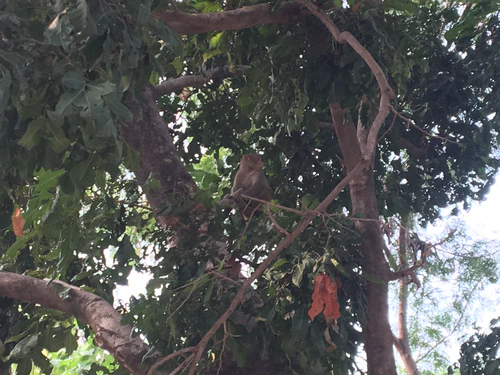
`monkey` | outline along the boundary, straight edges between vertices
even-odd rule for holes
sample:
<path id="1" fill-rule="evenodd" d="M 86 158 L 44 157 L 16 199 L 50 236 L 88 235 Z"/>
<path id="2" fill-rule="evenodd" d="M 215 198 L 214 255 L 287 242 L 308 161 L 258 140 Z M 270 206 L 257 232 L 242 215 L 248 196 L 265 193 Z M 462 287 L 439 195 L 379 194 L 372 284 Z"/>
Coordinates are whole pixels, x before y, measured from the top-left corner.
<path id="1" fill-rule="evenodd" d="M 244 195 L 263 200 L 268 201 L 272 198 L 273 192 L 267 180 L 263 171 L 264 164 L 259 156 L 255 154 L 244 154 L 241 160 L 239 168 L 234 178 L 233 184 L 230 197 L 236 202 L 245 220 L 251 217 L 253 213 L 261 203 L 244 198 L 240 195 Z"/>

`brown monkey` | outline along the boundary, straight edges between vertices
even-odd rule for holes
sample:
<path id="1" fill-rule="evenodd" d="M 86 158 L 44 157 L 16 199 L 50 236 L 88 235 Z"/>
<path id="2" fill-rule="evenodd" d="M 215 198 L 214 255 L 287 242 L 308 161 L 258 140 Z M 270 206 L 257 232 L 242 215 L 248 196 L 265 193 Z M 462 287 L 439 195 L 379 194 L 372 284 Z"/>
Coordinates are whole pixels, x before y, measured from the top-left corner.
<path id="1" fill-rule="evenodd" d="M 264 165 L 259 156 L 255 154 L 244 154 L 241 160 L 239 169 L 234 178 L 233 186 L 231 191 L 231 195 L 234 201 L 238 204 L 240 211 L 245 219 L 247 219 L 251 216 L 253 211 L 261 204 L 258 202 L 243 198 L 241 195 L 247 195 L 259 199 L 269 201 L 272 197 L 273 193 L 264 174 L 263 169 Z"/>

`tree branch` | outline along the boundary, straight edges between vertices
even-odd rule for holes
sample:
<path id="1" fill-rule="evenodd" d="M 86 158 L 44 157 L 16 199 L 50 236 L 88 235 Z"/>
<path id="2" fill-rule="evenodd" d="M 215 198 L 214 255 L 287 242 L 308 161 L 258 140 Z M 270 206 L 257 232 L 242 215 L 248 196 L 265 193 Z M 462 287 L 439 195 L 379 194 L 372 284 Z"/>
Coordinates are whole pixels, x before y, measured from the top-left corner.
<path id="1" fill-rule="evenodd" d="M 272 12 L 272 7 L 268 4 L 260 4 L 222 12 L 189 14 L 183 12 L 159 10 L 153 10 L 152 16 L 163 21 L 167 25 L 176 32 L 180 34 L 196 34 L 214 31 L 233 30 L 238 30 L 258 25 L 297 22 L 303 15 L 308 13 L 302 6 L 295 2 L 283 5 L 276 11 Z"/>
<path id="2" fill-rule="evenodd" d="M 40 305 L 42 307 L 57 310 L 76 317 L 80 321 L 90 326 L 95 333 L 95 344 L 100 347 L 110 352 L 121 366 L 136 375 L 146 375 L 146 370 L 142 363 L 144 355 L 148 352 L 149 348 L 139 337 L 132 338 L 132 326 L 120 324 L 122 317 L 108 302 L 96 295 L 60 281 L 42 280 L 23 275 L 7 272 L 0 272 L 0 295 Z M 61 298 L 59 292 L 69 289 L 69 298 Z"/>
<path id="3" fill-rule="evenodd" d="M 155 98 L 158 98 L 176 91 L 179 91 L 187 87 L 200 88 L 212 79 L 219 78 L 224 78 L 234 76 L 242 76 L 251 66 L 238 66 L 232 67 L 228 66 L 224 66 L 211 70 L 210 70 L 201 75 L 187 75 L 180 77 L 167 80 L 154 87 L 154 92 Z"/>
<path id="4" fill-rule="evenodd" d="M 391 108 L 390 100 L 395 98 L 396 96 L 389 84 L 380 66 L 366 48 L 348 31 L 341 32 L 324 11 L 317 7 L 314 3 L 303 0 L 297 0 L 296 2 L 301 4 L 320 20 L 328 29 L 337 42 L 343 44 L 348 43 L 360 56 L 368 66 L 374 75 L 380 88 L 381 94 L 379 110 L 370 128 L 366 141 L 360 144 L 362 154 L 372 156 L 376 145 L 378 132 L 385 120 Z"/>

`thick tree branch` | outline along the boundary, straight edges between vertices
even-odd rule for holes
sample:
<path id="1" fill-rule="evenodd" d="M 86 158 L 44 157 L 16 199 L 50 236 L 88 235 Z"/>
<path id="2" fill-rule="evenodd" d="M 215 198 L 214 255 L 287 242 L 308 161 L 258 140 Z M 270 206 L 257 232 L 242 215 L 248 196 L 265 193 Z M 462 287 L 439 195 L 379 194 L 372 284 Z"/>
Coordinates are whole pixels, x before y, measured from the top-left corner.
<path id="1" fill-rule="evenodd" d="M 149 348 L 139 337 L 132 338 L 132 328 L 121 324 L 121 315 L 107 302 L 100 297 L 60 281 L 41 280 L 27 276 L 6 272 L 0 272 L 0 295 L 22 301 L 29 302 L 48 308 L 63 312 L 75 317 L 80 321 L 90 326 L 95 331 L 95 344 L 100 347 L 110 352 L 121 366 L 136 375 L 146 375 L 146 368 L 141 363 Z M 69 290 L 69 298 L 61 299 L 59 293 L 65 289 Z"/>
<path id="2" fill-rule="evenodd" d="M 251 67 L 247 66 L 238 66 L 232 67 L 228 66 L 224 66 L 206 72 L 202 75 L 188 75 L 167 80 L 154 87 L 154 93 L 156 98 L 181 90 L 187 87 L 200 88 L 212 79 L 219 78 L 223 78 L 235 76 L 242 76 Z"/>
<path id="3" fill-rule="evenodd" d="M 260 4 L 222 12 L 189 14 L 182 12 L 160 10 L 156 10 L 152 12 L 153 17 L 161 20 L 176 32 L 180 34 L 196 34 L 214 31 L 233 30 L 237 30 L 252 27 L 257 25 L 287 23 L 297 22 L 303 15 L 309 13 L 300 5 L 294 2 L 284 5 L 276 11 L 272 12 L 272 7 L 268 4 Z"/>
<path id="4" fill-rule="evenodd" d="M 122 124 L 121 128 L 125 139 L 130 146 L 140 153 L 140 167 L 135 171 L 139 184 L 144 186 L 150 176 L 160 181 L 160 189 L 144 189 L 149 203 L 155 212 L 161 211 L 162 205 L 170 202 L 173 196 L 178 200 L 187 199 L 193 196 L 197 190 L 197 186 L 179 157 L 171 136 L 163 119 L 160 115 L 155 99 L 155 88 L 151 85 L 146 85 L 141 92 L 142 98 L 138 101 L 128 92 L 124 98 L 124 102 L 133 114 L 134 118 L 132 122 Z M 175 219 L 162 214 L 159 218 L 160 226 L 165 229 L 175 223 Z"/>

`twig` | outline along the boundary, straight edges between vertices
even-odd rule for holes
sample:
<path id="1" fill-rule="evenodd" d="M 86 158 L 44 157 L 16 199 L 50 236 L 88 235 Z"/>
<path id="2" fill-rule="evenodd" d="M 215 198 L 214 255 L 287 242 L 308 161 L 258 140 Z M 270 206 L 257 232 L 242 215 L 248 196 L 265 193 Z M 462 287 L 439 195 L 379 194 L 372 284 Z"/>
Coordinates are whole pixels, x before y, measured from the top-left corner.
<path id="1" fill-rule="evenodd" d="M 264 204 L 277 208 L 281 210 L 289 212 L 294 213 L 300 216 L 304 216 L 309 212 L 316 212 L 314 211 L 309 211 L 305 212 L 277 204 L 267 201 L 249 196 L 242 194 L 241 197 L 258 202 Z M 320 212 L 317 213 L 320 214 Z"/>
<path id="2" fill-rule="evenodd" d="M 269 218 L 273 223 L 276 229 L 280 232 L 286 235 L 287 236 L 291 234 L 288 232 L 279 225 L 276 221 L 271 213 L 269 206 L 269 203 L 267 203 L 266 206 L 266 210 Z"/>
<path id="3" fill-rule="evenodd" d="M 239 248 L 241 242 L 243 238 L 254 215 L 258 207 L 255 207 L 257 208 L 253 210 L 250 216 L 246 222 L 244 229 L 236 245 L 236 248 Z M 249 202 L 245 208 L 248 207 Z M 244 216 L 243 213 L 242 214 L 242 216 Z M 241 211 L 243 212 L 244 210 Z"/>
<path id="4" fill-rule="evenodd" d="M 196 347 L 187 347 L 189 348 L 184 348 L 177 351 L 163 358 L 159 361 L 154 364 L 149 370 L 147 374 L 148 375 L 153 375 L 157 368 L 169 360 L 174 358 L 185 353 L 191 352 L 195 351 Z M 192 355 L 182 362 L 185 363 Z"/>
<path id="5" fill-rule="evenodd" d="M 213 274 L 217 277 L 218 277 L 227 281 L 235 284 L 239 286 L 241 285 L 241 283 L 235 280 L 220 273 L 216 271 L 210 271 L 206 273 L 209 274 Z"/>
<path id="6" fill-rule="evenodd" d="M 176 13 L 180 13 L 180 12 L 175 3 L 175 0 L 169 0 L 169 1 L 173 8 Z"/>
<path id="7" fill-rule="evenodd" d="M 170 315 L 166 320 L 170 320 L 176 312 L 178 312 L 182 307 L 189 299 L 196 288 L 197 285 L 200 280 L 204 275 L 202 275 L 194 281 L 194 284 L 191 290 L 188 294 L 188 295 L 181 303 Z"/>
<path id="8" fill-rule="evenodd" d="M 222 341 L 222 345 L 219 362 L 219 366 L 216 375 L 220 375 L 219 374 L 222 368 L 222 361 L 224 350 L 225 350 L 226 342 L 227 337 L 229 336 L 227 332 L 227 322 L 224 322 L 223 326 L 224 332 L 223 340 Z"/>
<path id="9" fill-rule="evenodd" d="M 397 117 L 395 113 L 391 124 L 389 127 L 382 135 L 378 140 L 377 143 L 379 143 L 388 133 L 392 128 L 394 126 L 396 118 L 397 118 Z"/>
<path id="10" fill-rule="evenodd" d="M 186 75 L 179 77 L 166 80 L 154 87 L 154 97 L 157 99 L 164 95 L 172 94 L 170 93 L 181 90 L 187 87 L 200 88 L 214 78 L 222 78 L 238 76 L 242 76 L 251 67 L 242 65 L 234 67 L 230 66 L 224 66 L 211 70 L 205 72 L 205 74 L 199 75 Z"/>
<path id="11" fill-rule="evenodd" d="M 188 366 L 191 361 L 193 360 L 194 356 L 194 354 L 189 355 L 184 361 L 175 368 L 169 375 L 174 375 Z"/>
<path id="12" fill-rule="evenodd" d="M 434 134 L 431 133 L 423 129 L 418 126 L 410 119 L 404 116 L 399 112 L 392 106 L 390 106 L 391 111 L 395 114 L 395 116 L 400 118 L 405 121 L 409 125 L 417 129 L 424 134 L 430 137 L 440 139 L 446 142 L 450 142 L 454 143 L 459 144 L 459 142 Z"/>

